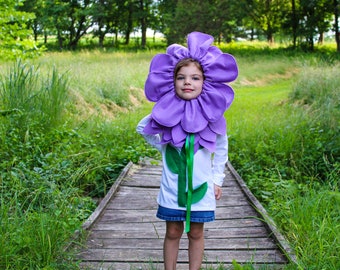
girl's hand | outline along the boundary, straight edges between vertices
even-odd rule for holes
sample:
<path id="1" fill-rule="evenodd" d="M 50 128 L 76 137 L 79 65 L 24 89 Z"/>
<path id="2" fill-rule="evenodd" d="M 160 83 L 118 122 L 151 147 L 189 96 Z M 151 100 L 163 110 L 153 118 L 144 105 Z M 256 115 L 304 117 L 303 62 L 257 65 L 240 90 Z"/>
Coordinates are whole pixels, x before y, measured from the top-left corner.
<path id="1" fill-rule="evenodd" d="M 215 184 L 214 185 L 215 199 L 218 200 L 221 198 L 222 192 L 222 188 L 219 186 Z"/>

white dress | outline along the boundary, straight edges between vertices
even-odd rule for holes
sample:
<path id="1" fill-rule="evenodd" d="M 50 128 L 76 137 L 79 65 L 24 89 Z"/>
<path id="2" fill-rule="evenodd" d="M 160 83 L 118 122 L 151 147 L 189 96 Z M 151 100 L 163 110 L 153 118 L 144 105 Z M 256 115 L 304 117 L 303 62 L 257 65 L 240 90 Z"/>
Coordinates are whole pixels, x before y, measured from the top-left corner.
<path id="1" fill-rule="evenodd" d="M 217 135 L 216 144 L 216 149 L 214 153 L 209 152 L 207 149 L 201 148 L 194 154 L 193 163 L 193 175 L 192 179 L 193 187 L 193 201 L 191 207 L 191 211 L 214 211 L 216 208 L 216 203 L 214 191 L 214 184 L 222 186 L 225 175 L 224 172 L 226 163 L 228 159 L 228 140 L 227 136 Z M 147 125 L 151 118 L 149 114 L 138 123 L 136 131 L 144 137 L 147 142 L 161 152 L 163 161 L 163 168 L 159 193 L 157 199 L 158 204 L 163 207 L 179 210 L 184 210 L 187 208 L 181 202 L 188 188 L 187 183 L 188 176 L 181 165 L 181 153 L 182 149 L 165 144 L 160 144 L 161 139 L 160 134 L 154 135 L 147 134 L 143 132 L 144 127 Z M 195 200 L 195 192 L 197 196 Z"/>

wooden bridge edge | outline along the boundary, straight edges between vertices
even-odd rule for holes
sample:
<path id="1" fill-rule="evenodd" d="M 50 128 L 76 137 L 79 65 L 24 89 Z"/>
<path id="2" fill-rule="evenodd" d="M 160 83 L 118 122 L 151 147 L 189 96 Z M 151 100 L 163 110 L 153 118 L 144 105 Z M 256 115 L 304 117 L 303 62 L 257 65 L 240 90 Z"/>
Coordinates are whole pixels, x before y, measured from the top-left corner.
<path id="1" fill-rule="evenodd" d="M 114 196 L 118 189 L 122 181 L 129 171 L 133 164 L 131 160 L 124 168 L 114 183 L 111 187 L 109 191 L 106 195 L 101 201 L 94 211 L 83 224 L 82 227 L 83 230 L 90 230 L 93 225 L 96 221 L 101 215 L 104 211 L 107 205 L 113 196 Z"/>
<path id="2" fill-rule="evenodd" d="M 279 231 L 276 226 L 275 223 L 262 205 L 253 194 L 247 186 L 244 181 L 234 168 L 229 160 L 226 165 L 238 183 L 246 197 L 253 206 L 255 210 L 257 210 L 265 222 L 264 222 L 268 229 L 272 232 L 272 236 L 278 244 L 279 247 L 285 255 L 290 262 L 296 265 L 298 265 L 295 253 L 294 252 L 285 238 Z"/>

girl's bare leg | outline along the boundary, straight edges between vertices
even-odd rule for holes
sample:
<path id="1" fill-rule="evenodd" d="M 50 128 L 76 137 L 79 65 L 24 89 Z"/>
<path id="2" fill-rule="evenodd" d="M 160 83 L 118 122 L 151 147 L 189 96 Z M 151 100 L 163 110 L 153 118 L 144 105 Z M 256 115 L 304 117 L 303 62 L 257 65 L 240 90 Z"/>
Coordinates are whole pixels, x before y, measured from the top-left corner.
<path id="1" fill-rule="evenodd" d="M 183 222 L 173 222 L 167 221 L 166 224 L 166 233 L 164 241 L 163 253 L 164 261 L 164 266 L 165 270 L 176 270 L 176 266 L 178 254 L 180 240 L 183 233 L 184 227 Z"/>
<path id="2" fill-rule="evenodd" d="M 189 270 L 199 270 L 201 266 L 203 258 L 204 248 L 204 233 L 203 226 L 204 228 L 204 223 L 193 223 L 193 221 L 190 225 L 190 232 L 188 233 L 189 245 Z"/>

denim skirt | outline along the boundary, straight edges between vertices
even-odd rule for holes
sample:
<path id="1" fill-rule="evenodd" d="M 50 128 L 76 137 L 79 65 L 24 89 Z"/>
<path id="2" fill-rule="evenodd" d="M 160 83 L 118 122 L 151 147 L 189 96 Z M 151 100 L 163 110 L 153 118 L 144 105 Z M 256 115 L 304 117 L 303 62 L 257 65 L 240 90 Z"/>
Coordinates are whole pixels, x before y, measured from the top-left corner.
<path id="1" fill-rule="evenodd" d="M 181 210 L 166 208 L 159 205 L 158 210 L 156 216 L 161 219 L 167 221 L 185 221 L 186 219 L 186 210 Z M 191 211 L 191 215 L 190 220 L 192 222 L 201 223 L 213 221 L 215 218 L 215 212 L 213 211 Z"/>

